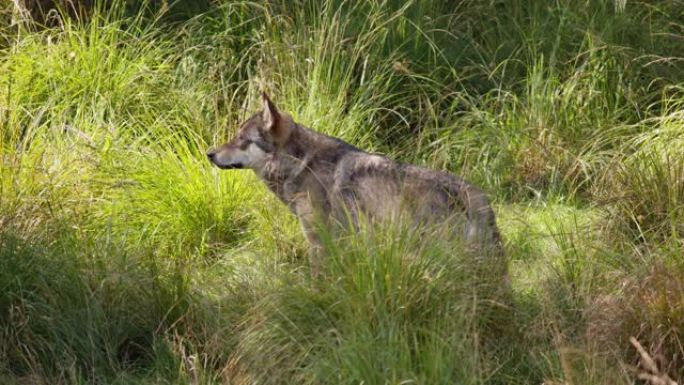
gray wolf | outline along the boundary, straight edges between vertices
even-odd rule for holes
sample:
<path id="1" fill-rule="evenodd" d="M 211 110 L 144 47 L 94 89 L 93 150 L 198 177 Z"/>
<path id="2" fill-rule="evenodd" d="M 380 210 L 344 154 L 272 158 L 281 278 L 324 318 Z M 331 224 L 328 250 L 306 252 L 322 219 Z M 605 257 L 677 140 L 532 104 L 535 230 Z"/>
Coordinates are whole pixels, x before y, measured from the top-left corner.
<path id="1" fill-rule="evenodd" d="M 262 93 L 262 111 L 255 114 L 242 124 L 231 141 L 207 152 L 207 156 L 212 163 L 222 169 L 251 169 L 261 178 L 272 192 L 298 217 L 304 233 L 314 250 L 311 262 L 312 275 L 316 276 L 319 270 L 320 246 L 317 230 L 322 222 L 327 227 L 339 224 L 357 226 L 360 219 L 366 218 L 374 222 L 392 221 L 405 216 L 417 226 L 432 224 L 439 225 L 470 247 L 501 253 L 501 240 L 493 211 L 486 196 L 481 190 L 462 179 L 451 174 L 395 161 L 379 155 L 369 153 L 339 139 L 313 131 L 295 122 L 290 115 L 279 110 L 266 94 Z"/>

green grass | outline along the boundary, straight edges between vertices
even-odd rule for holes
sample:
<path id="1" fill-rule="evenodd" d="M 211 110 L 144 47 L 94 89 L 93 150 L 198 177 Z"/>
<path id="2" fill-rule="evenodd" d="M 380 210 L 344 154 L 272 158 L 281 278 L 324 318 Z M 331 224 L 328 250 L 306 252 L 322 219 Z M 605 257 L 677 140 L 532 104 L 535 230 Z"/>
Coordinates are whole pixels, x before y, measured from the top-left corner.
<path id="1" fill-rule="evenodd" d="M 570 1 L 344 1 L 254 2 L 221 0 L 212 2 L 97 2 L 84 19 L 31 19 L 11 2 L 0 6 L 0 382 L 10 384 L 541 384 L 634 384 L 643 368 L 628 338 L 636 337 L 670 378 L 684 381 L 683 340 L 684 311 L 681 248 L 684 241 L 683 70 L 678 52 L 684 52 L 684 3 L 674 2 Z M 320 279 L 311 280 L 307 246 L 296 219 L 249 171 L 220 171 L 206 162 L 205 149 L 229 139 L 240 121 L 257 108 L 261 88 L 300 123 L 397 159 L 456 173 L 483 187 L 494 202 L 509 261 L 484 263 L 458 245 L 423 238 L 400 226 L 326 240 L 328 250 Z M 501 266 L 509 268 L 510 287 L 501 284 Z"/>

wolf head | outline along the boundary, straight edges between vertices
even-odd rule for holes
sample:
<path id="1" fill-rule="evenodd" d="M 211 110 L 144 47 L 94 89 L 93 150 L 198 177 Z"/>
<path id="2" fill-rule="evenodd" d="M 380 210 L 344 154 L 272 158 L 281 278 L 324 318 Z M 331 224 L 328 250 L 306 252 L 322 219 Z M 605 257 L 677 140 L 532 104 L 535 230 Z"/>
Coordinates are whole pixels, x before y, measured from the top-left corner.
<path id="1" fill-rule="evenodd" d="M 255 114 L 241 125 L 233 139 L 219 147 L 208 151 L 207 156 L 212 163 L 223 169 L 238 169 L 247 168 L 257 171 L 263 168 L 265 164 L 271 160 L 278 150 L 286 143 L 295 127 L 292 118 L 288 115 L 280 112 L 266 94 L 262 92 L 262 111 Z"/>

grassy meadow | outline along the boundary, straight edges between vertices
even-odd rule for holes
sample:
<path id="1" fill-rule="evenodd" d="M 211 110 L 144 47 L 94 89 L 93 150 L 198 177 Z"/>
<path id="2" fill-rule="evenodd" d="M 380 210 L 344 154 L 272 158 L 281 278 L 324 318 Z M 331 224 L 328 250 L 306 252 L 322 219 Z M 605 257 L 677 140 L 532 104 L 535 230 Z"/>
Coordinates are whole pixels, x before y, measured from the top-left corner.
<path id="1" fill-rule="evenodd" d="M 0 2 L 0 385 L 74 384 L 427 384 L 671 384 L 684 381 L 684 1 L 446 0 L 95 1 L 79 14 L 64 8 L 37 15 L 18 1 Z M 395 159 L 453 172 L 482 187 L 492 199 L 505 242 L 512 290 L 501 301 L 493 271 L 479 268 L 459 245 L 429 242 L 399 228 L 328 240 L 322 277 L 312 282 L 306 244 L 296 220 L 250 171 L 219 171 L 206 160 L 205 149 L 228 140 L 241 120 L 258 109 L 261 88 L 300 123 Z"/>

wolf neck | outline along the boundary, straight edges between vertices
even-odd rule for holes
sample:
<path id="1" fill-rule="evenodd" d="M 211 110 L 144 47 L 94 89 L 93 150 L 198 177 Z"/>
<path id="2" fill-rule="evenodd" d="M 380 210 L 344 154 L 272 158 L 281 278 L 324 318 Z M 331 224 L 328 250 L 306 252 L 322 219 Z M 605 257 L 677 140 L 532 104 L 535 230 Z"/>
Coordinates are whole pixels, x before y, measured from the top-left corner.
<path id="1" fill-rule="evenodd" d="M 320 172 L 327 167 L 331 167 L 335 164 L 336 158 L 350 151 L 362 151 L 345 142 L 316 132 L 296 124 L 294 130 L 285 144 L 274 153 L 272 158 L 259 170 L 255 170 L 257 174 L 266 184 L 273 193 L 285 203 L 289 205 L 295 195 L 303 193 L 312 193 L 307 189 L 316 188 L 326 188 L 322 175 L 327 173 Z M 303 182 L 312 179 L 317 182 L 313 184 Z"/>

